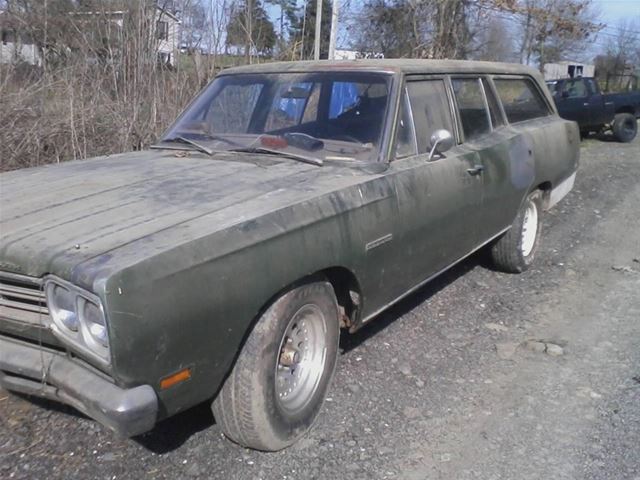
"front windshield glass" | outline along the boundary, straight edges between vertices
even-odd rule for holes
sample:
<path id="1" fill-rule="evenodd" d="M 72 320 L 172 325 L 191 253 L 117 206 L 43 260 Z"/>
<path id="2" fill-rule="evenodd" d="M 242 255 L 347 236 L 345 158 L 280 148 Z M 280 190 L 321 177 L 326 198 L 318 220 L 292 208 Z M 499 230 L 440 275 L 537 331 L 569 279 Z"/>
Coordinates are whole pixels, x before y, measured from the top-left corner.
<path id="1" fill-rule="evenodd" d="M 236 151 L 271 150 L 324 160 L 358 160 L 373 161 L 377 159 L 387 108 L 390 84 L 390 75 L 366 73 L 327 72 L 307 74 L 238 74 L 219 77 L 207 87 L 163 137 L 163 141 L 190 140 L 215 151 L 227 150 Z"/>

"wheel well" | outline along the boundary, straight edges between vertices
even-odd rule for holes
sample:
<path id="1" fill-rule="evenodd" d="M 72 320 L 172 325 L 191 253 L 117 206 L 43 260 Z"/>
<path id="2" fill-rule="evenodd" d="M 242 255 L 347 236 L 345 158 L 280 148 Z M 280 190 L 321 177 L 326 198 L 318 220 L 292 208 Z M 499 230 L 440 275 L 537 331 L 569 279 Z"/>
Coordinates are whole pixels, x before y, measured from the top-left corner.
<path id="1" fill-rule="evenodd" d="M 634 110 L 633 107 L 629 106 L 624 106 L 618 109 L 617 109 L 615 113 L 617 114 L 621 113 L 625 113 L 634 114 Z"/>
<path id="2" fill-rule="evenodd" d="M 330 267 L 317 273 L 324 276 L 331 284 L 335 292 L 338 303 L 342 310 L 341 327 L 353 327 L 357 322 L 357 316 L 361 306 L 361 292 L 359 283 L 355 275 L 349 269 L 342 267 Z"/>
<path id="3" fill-rule="evenodd" d="M 546 181 L 536 186 L 532 191 L 536 190 L 540 190 L 542 193 L 543 205 L 543 209 L 547 211 L 550 200 L 550 196 L 552 188 L 551 182 Z"/>

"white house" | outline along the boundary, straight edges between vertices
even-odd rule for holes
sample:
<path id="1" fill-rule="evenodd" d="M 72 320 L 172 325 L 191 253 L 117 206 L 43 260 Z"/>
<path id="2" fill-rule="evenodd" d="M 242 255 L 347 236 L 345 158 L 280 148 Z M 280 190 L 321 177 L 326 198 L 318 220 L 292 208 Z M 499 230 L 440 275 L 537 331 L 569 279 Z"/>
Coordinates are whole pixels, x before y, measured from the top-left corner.
<path id="1" fill-rule="evenodd" d="M 0 63 L 6 64 L 11 63 L 25 62 L 34 65 L 42 65 L 41 53 L 37 45 L 11 21 L 8 15 L 4 12 L 0 12 Z M 176 56 L 179 44 L 179 19 L 172 13 L 162 8 L 156 6 L 150 8 L 149 15 L 153 15 L 152 27 L 150 33 L 155 41 L 159 61 L 165 64 L 173 66 L 176 62 Z M 125 9 L 115 11 L 85 12 L 76 12 L 70 13 L 78 24 L 90 20 L 94 22 L 104 22 L 115 27 L 117 36 L 122 29 L 127 13 Z"/>
<path id="2" fill-rule="evenodd" d="M 156 6 L 155 9 L 155 35 L 158 41 L 157 47 L 159 59 L 164 63 L 171 65 L 175 65 L 179 42 L 179 28 L 180 22 L 178 18 L 168 11 Z"/>
<path id="3" fill-rule="evenodd" d="M 563 61 L 561 62 L 545 64 L 543 71 L 545 80 L 551 80 L 567 78 L 582 77 L 593 77 L 595 73 L 595 66 L 590 64 L 585 64 L 580 62 L 568 61 Z"/>
<path id="4" fill-rule="evenodd" d="M 156 47 L 159 61 L 168 65 L 175 65 L 177 52 L 179 47 L 179 29 L 180 21 L 172 12 L 155 5 L 149 8 L 149 16 L 153 15 L 152 27 L 150 30 L 150 34 L 156 42 Z M 128 15 L 128 11 L 124 10 L 111 10 L 113 11 L 81 12 L 74 12 L 73 15 L 79 18 L 91 19 L 93 21 L 106 21 L 120 29 L 124 26 L 126 16 Z"/>
<path id="5" fill-rule="evenodd" d="M 29 36 L 22 32 L 16 26 L 9 18 L 5 12 L 0 12 L 0 64 L 7 64 L 24 62 L 33 65 L 42 65 L 42 58 L 38 48 Z"/>

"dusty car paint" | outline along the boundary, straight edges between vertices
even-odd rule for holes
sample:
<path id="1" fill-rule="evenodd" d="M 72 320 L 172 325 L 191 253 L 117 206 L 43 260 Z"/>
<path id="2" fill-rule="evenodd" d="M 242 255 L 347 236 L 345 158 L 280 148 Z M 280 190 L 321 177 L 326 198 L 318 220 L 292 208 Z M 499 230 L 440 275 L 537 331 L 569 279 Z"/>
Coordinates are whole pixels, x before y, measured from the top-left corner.
<path id="1" fill-rule="evenodd" d="M 559 119 L 546 89 L 542 89 L 552 112 L 550 117 L 500 128 L 486 142 L 481 159 L 473 143 L 461 143 L 445 154 L 460 158 L 460 165 L 427 160 L 424 155 L 396 162 L 391 161 L 392 128 L 385 134 L 384 156 L 377 165 L 327 161 L 322 168 L 281 158 L 220 154 L 212 158 L 192 150 L 186 156 L 167 149 L 123 154 L 1 174 L 2 204 L 0 259 L 3 271 L 39 278 L 52 274 L 99 295 L 107 312 L 112 361 L 108 367 L 86 358 L 81 359 L 105 373 L 120 388 L 151 385 L 159 398 L 159 419 L 215 396 L 256 316 L 284 289 L 312 273 L 323 272 L 344 290 L 337 293 L 353 330 L 433 276 L 506 230 L 527 193 L 540 185 L 548 192 L 576 171 L 578 159 L 578 133 L 574 124 Z M 404 76 L 412 74 L 480 73 L 489 75 L 526 74 L 542 85 L 539 74 L 526 67 L 478 62 L 375 61 L 334 63 L 318 62 L 283 63 L 229 69 L 224 75 L 269 71 L 307 71 L 333 69 L 370 69 L 394 74 L 393 103 L 396 107 Z M 0 339 L 3 333 L 64 348 L 50 333 L 46 321 L 38 325 L 20 325 L 0 317 Z M 188 366 L 192 379 L 165 390 L 158 388 L 161 379 Z M 479 161 L 485 164 L 485 174 L 475 179 L 464 172 Z M 457 178 L 458 195 L 453 199 L 441 178 Z M 395 124 L 395 108 L 390 123 Z"/>

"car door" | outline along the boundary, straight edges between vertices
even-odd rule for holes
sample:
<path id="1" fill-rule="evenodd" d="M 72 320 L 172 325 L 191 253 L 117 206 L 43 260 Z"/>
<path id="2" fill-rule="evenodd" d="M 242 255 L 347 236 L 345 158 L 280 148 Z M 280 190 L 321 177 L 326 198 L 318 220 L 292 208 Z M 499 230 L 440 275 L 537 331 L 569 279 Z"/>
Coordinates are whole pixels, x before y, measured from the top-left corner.
<path id="1" fill-rule="evenodd" d="M 482 201 L 482 182 L 472 171 L 478 163 L 477 153 L 461 145 L 456 145 L 448 151 L 429 158 L 430 138 L 434 131 L 443 128 L 455 135 L 457 127 L 454 121 L 451 99 L 447 91 L 445 78 L 427 78 L 415 79 L 408 77 L 405 86 L 395 134 L 396 140 L 394 157 L 391 161 L 389 175 L 395 184 L 398 206 L 400 239 L 396 248 L 402 248 L 405 277 L 398 287 L 398 291 L 420 283 L 470 252 L 477 243 L 478 221 L 477 211 Z"/>
<path id="2" fill-rule="evenodd" d="M 484 243 L 503 231 L 511 222 L 519 204 L 519 188 L 526 187 L 531 180 L 530 176 L 533 172 L 533 165 L 529 163 L 521 164 L 519 160 L 529 161 L 529 149 L 522 139 L 514 138 L 516 134 L 505 127 L 505 119 L 489 80 L 485 77 L 475 76 L 458 76 L 451 79 L 458 114 L 462 127 L 465 146 L 477 153 L 480 159 L 481 170 L 478 174 L 482 184 L 482 206 L 476 210 L 479 219 L 478 244 Z M 527 98 L 518 98 L 523 106 Z"/>
<path id="3" fill-rule="evenodd" d="M 595 79 L 585 79 L 589 95 L 587 104 L 588 102 L 589 116 L 589 125 L 594 126 L 604 125 L 610 121 L 614 115 L 613 102 L 607 102 L 600 90 Z"/>
<path id="4" fill-rule="evenodd" d="M 533 186 L 536 178 L 536 163 L 542 164 L 553 157 L 553 145 L 562 144 L 560 137 L 565 136 L 566 132 L 562 129 L 558 129 L 550 107 L 541 91 L 530 77 L 518 76 L 497 76 L 484 81 L 489 105 L 496 103 L 506 125 L 494 128 L 491 143 L 482 145 L 480 153 L 483 164 L 484 209 L 481 235 L 485 241 L 495 236 L 510 226 L 516 215 L 522 201 Z"/>
<path id="5" fill-rule="evenodd" d="M 589 96 L 586 84 L 582 78 L 564 80 L 555 98 L 558 105 L 558 109 L 562 112 L 562 117 L 566 119 L 578 122 L 580 126 L 587 126 L 591 125 Z"/>

